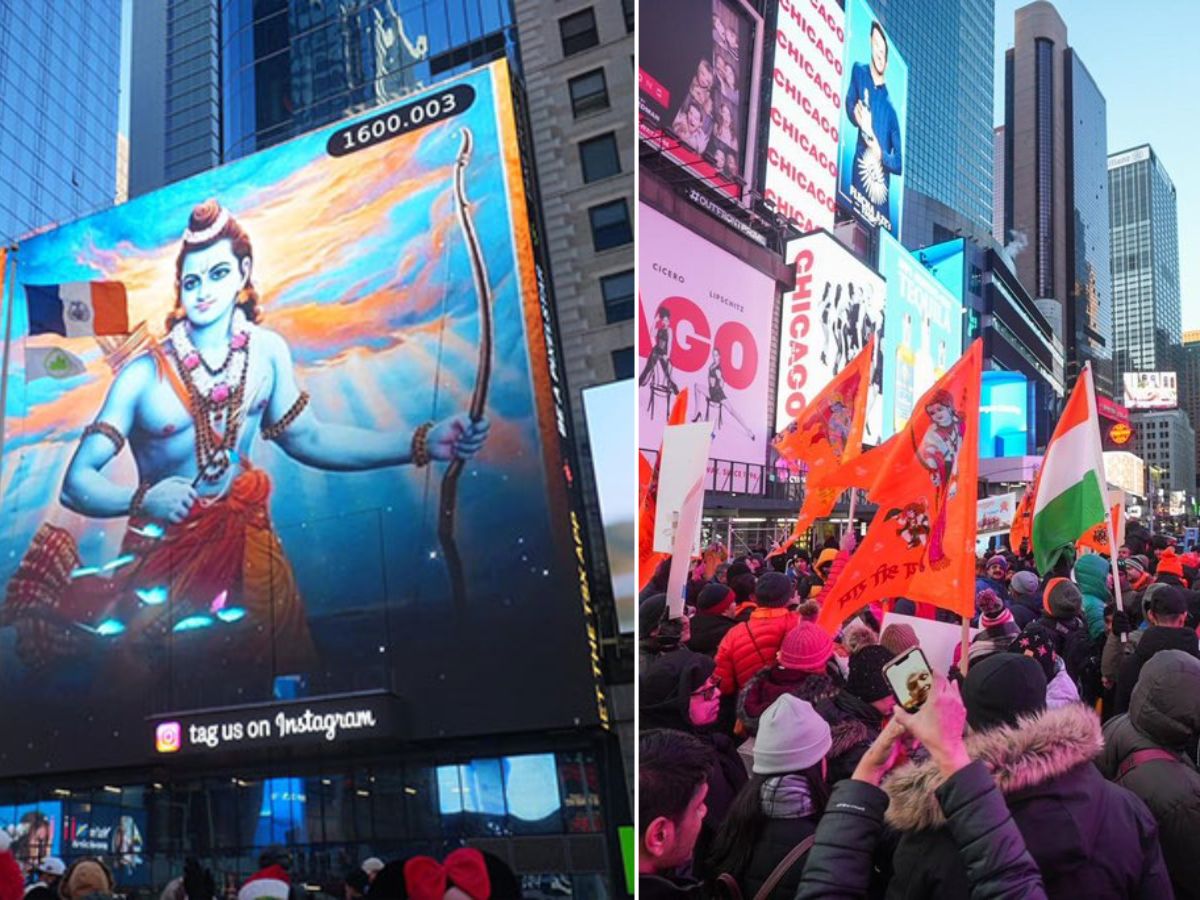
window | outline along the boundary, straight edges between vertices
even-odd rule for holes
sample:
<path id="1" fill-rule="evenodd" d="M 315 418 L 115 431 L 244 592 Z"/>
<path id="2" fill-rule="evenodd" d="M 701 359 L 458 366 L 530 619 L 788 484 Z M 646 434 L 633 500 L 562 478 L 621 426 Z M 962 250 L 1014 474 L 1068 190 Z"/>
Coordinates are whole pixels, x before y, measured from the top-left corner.
<path id="1" fill-rule="evenodd" d="M 600 282 L 605 308 L 607 324 L 611 324 L 631 319 L 634 312 L 634 274 L 632 269 L 626 271 L 602 277 Z"/>
<path id="2" fill-rule="evenodd" d="M 621 168 L 615 133 L 610 133 L 579 143 L 579 152 L 584 182 L 589 183 L 620 173 Z"/>
<path id="3" fill-rule="evenodd" d="M 610 106 L 605 79 L 604 70 L 600 68 L 586 73 L 569 80 L 568 85 L 573 113 L 576 118 L 586 114 L 606 109 Z"/>
<path id="4" fill-rule="evenodd" d="M 623 380 L 632 378 L 634 375 L 634 347 L 628 347 L 617 350 L 611 351 L 611 355 L 613 366 L 615 380 Z"/>
<path id="5" fill-rule="evenodd" d="M 593 10 L 590 7 L 577 13 L 565 17 L 559 20 L 560 32 L 564 58 L 598 45 L 599 37 Z"/>
<path id="6" fill-rule="evenodd" d="M 593 237 L 594 249 L 598 252 L 631 243 L 633 239 L 632 224 L 630 220 L 627 202 L 622 199 L 589 208 L 589 216 Z"/>
<path id="7" fill-rule="evenodd" d="M 633 33 L 635 25 L 635 5 L 633 0 L 622 0 L 622 4 L 627 32 L 627 33 Z"/>

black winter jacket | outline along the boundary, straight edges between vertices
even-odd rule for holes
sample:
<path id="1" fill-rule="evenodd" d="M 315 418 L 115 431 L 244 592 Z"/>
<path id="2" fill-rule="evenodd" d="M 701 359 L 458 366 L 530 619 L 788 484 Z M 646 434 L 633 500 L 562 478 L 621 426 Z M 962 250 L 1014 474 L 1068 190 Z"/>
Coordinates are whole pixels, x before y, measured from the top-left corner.
<path id="1" fill-rule="evenodd" d="M 1133 690 L 1138 680 L 1142 667 L 1154 654 L 1162 650 L 1178 649 L 1200 659 L 1200 642 L 1195 631 L 1185 627 L 1177 628 L 1151 625 L 1142 633 L 1133 652 L 1123 659 L 1118 675 L 1114 700 L 1114 710 L 1117 715 L 1128 711 Z"/>
<path id="2" fill-rule="evenodd" d="M 693 616 L 690 622 L 691 637 L 687 643 L 688 648 L 695 652 L 714 657 L 721 640 L 727 632 L 738 624 L 735 619 L 700 611 Z"/>
<path id="3" fill-rule="evenodd" d="M 1128 791 L 1104 780 L 1092 761 L 1103 749 L 1100 724 L 1094 712 L 1081 704 L 1072 704 L 1021 722 L 1020 728 L 1002 727 L 968 735 L 967 752 L 991 770 L 1027 848 L 1041 872 L 1047 895 L 1052 898 L 1169 898 L 1173 896 L 1158 840 L 1158 826 L 1144 803 Z M 892 801 L 886 820 L 904 833 L 894 859 L 895 873 L 888 891 L 888 898 L 938 898 L 944 900 L 972 898 L 969 866 L 949 829 L 936 791 L 943 781 L 935 765 L 925 764 L 897 769 L 884 785 Z"/>
<path id="4" fill-rule="evenodd" d="M 972 898 L 1027 898 L 1033 900 L 1046 897 L 1040 875 L 994 782 L 982 762 L 973 762 L 950 777 L 936 792 L 936 800 L 946 817 L 947 828 L 969 880 Z M 860 781 L 848 780 L 836 785 L 816 834 L 795 900 L 856 900 L 867 895 L 872 867 L 871 855 L 880 835 L 889 796 L 877 787 Z"/>
<path id="5" fill-rule="evenodd" d="M 816 816 L 797 818 L 770 818 L 763 827 L 747 869 L 738 880 L 745 898 L 753 898 L 763 886 L 774 870 L 789 852 L 815 832 L 817 824 Z M 788 870 L 773 892 L 772 896 L 782 898 L 791 897 L 798 887 L 807 856 L 802 857 Z"/>
<path id="6" fill-rule="evenodd" d="M 1197 851 L 1200 828 L 1200 773 L 1188 755 L 1200 730 L 1200 663 L 1178 650 L 1162 651 L 1143 667 L 1138 686 L 1134 690 L 1128 714 L 1109 720 L 1103 728 L 1105 749 L 1098 763 L 1105 776 L 1138 795 L 1146 804 L 1159 824 L 1159 835 L 1165 861 L 1178 898 L 1200 898 L 1200 855 Z M 1149 749 L 1164 750 L 1174 755 L 1176 760 L 1148 760 L 1128 771 L 1124 779 L 1116 779 L 1122 763 L 1136 751 Z"/>

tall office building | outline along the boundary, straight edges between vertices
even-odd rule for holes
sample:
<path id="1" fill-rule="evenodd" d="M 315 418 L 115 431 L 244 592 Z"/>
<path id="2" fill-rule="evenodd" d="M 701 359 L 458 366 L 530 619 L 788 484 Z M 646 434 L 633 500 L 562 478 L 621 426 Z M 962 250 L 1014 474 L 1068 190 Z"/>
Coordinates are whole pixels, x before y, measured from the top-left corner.
<path id="1" fill-rule="evenodd" d="M 0 3 L 0 240 L 8 243 L 33 229 L 79 217 L 112 204 L 116 182 L 121 0 L 67 0 L 56 3 Z"/>
<path id="2" fill-rule="evenodd" d="M 1181 333 L 1181 307 L 1176 188 L 1158 156 L 1148 144 L 1110 156 L 1108 162 L 1114 321 L 1114 367 L 1118 382 L 1123 372 L 1175 370 Z"/>
<path id="3" fill-rule="evenodd" d="M 921 247 L 963 234 L 982 239 L 992 232 L 994 0 L 961 0 L 952 4 L 939 0 L 872 0 L 871 6 L 909 66 L 907 140 L 904 156 L 905 190 L 902 240 L 909 247 Z"/>
<path id="4" fill-rule="evenodd" d="M 1016 11 L 1014 46 L 1006 52 L 1004 180 L 1006 238 L 1026 247 L 1014 256 L 1019 276 L 1052 322 L 1067 351 L 1067 380 L 1071 384 L 1085 363 L 1091 362 L 1098 390 L 1112 396 L 1112 311 L 1105 99 L 1079 56 L 1068 44 L 1067 27 L 1052 4 L 1039 0 Z"/>
<path id="5" fill-rule="evenodd" d="M 1182 344 L 1178 351 L 1177 365 L 1179 370 L 1178 386 L 1180 407 L 1186 411 L 1191 423 L 1200 423 L 1200 330 L 1182 332 Z M 1194 448 L 1197 476 L 1197 496 L 1200 496 L 1200 443 Z"/>
<path id="6" fill-rule="evenodd" d="M 388 102 L 504 56 L 519 63 L 510 0 L 364 0 L 352 3 L 315 3 L 308 0 L 134 0 L 130 193 L 136 195 L 252 153 L 347 116 Z"/>
<path id="7" fill-rule="evenodd" d="M 1184 492 L 1194 500 L 1196 493 L 1196 433 L 1186 412 L 1182 408 L 1156 411 L 1140 411 L 1132 414 L 1131 421 L 1135 431 L 1139 455 L 1159 472 L 1152 479 L 1151 491 L 1163 490 L 1162 503 L 1170 502 L 1170 492 Z"/>
<path id="8" fill-rule="evenodd" d="M 1004 217 L 1005 179 L 1004 154 L 1005 150 L 1005 130 L 1003 126 L 999 126 L 994 129 L 993 138 L 993 176 L 992 199 L 992 237 L 999 245 L 1004 246 L 1007 241 Z"/>

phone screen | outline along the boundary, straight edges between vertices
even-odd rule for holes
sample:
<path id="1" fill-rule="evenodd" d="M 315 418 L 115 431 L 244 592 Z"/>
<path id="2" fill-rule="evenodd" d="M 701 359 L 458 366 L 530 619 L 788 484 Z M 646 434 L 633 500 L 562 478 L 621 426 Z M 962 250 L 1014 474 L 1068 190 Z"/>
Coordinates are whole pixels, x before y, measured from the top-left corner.
<path id="1" fill-rule="evenodd" d="M 907 711 L 914 712 L 926 701 L 933 686 L 933 674 L 921 648 L 915 647 L 888 663 L 882 671 L 898 703 Z"/>

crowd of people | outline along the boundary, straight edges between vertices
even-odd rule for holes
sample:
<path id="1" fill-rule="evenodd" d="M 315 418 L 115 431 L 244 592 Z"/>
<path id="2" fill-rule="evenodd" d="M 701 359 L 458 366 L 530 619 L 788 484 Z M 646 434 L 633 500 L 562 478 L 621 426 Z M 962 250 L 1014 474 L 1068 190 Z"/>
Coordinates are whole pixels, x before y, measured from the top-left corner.
<path id="1" fill-rule="evenodd" d="M 0 828 L 0 900 L 131 900 L 135 897 L 156 897 L 160 900 L 303 900 L 314 897 L 341 900 L 519 900 L 522 895 L 520 883 L 510 867 L 496 855 L 469 847 L 451 851 L 442 861 L 419 855 L 387 862 L 375 857 L 368 858 L 337 883 L 318 890 L 292 877 L 292 856 L 285 848 L 270 847 L 259 856 L 259 869 L 239 886 L 231 880 L 222 884 L 194 857 L 186 860 L 182 874 L 170 882 L 160 894 L 142 894 L 136 889 L 120 890 L 110 867 L 99 857 L 86 857 L 66 866 L 60 858 L 48 856 L 31 866 L 23 866 L 14 854 L 10 833 Z"/>
<path id="2" fill-rule="evenodd" d="M 935 671 L 927 699 L 915 713 L 899 706 L 884 667 L 919 643 L 926 627 L 903 616 L 961 624 L 952 613 L 902 597 L 864 608 L 831 636 L 817 624 L 820 609 L 856 543 L 849 533 L 817 550 L 751 551 L 735 558 L 714 544 L 690 573 L 682 616 L 673 614 L 665 592 L 670 561 L 654 572 L 640 602 L 639 896 L 646 898 L 939 898 L 995 897 L 1200 898 L 1200 554 L 1130 521 L 1115 567 L 1107 556 L 1064 548 L 1048 572 L 1038 573 L 1030 553 L 998 552 L 978 560 L 973 635 L 945 672 Z"/>

